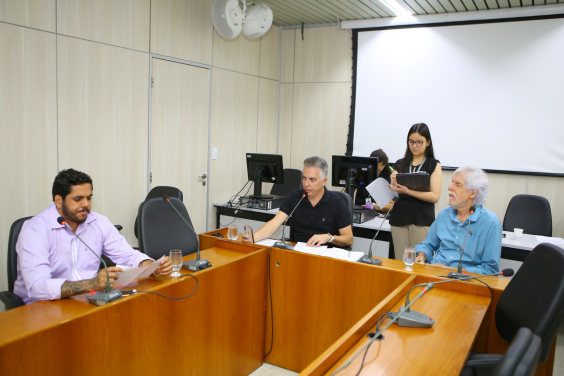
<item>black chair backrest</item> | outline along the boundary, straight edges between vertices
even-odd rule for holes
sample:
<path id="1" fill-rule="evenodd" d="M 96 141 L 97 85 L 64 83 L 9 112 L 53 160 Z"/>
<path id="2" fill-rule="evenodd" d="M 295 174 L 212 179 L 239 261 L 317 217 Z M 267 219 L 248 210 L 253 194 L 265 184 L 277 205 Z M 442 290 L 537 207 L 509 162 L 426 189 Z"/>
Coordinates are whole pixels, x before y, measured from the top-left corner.
<path id="1" fill-rule="evenodd" d="M 17 278 L 17 258 L 16 245 L 18 238 L 20 232 L 25 221 L 33 217 L 25 217 L 17 220 L 12 224 L 9 232 L 8 249 L 7 261 L 8 269 L 8 291 L 13 292 L 15 282 Z"/>
<path id="2" fill-rule="evenodd" d="M 498 332 L 509 342 L 521 327 L 526 327 L 541 338 L 542 344 L 540 363 L 544 363 L 547 359 L 559 326 L 564 318 L 564 250 L 554 245 L 547 243 L 541 243 L 533 249 L 501 295 L 496 308 L 495 318 Z"/>
<path id="3" fill-rule="evenodd" d="M 536 335 L 528 328 L 520 328 L 503 357 L 493 371 L 492 376 L 531 376 L 535 373 L 538 363 L 541 350 L 541 341 L 540 337 Z"/>
<path id="4" fill-rule="evenodd" d="M 158 186 L 151 189 L 151 190 L 146 197 L 145 200 L 146 201 L 153 198 L 157 198 L 161 197 L 165 194 L 172 198 L 173 197 L 177 198 L 183 201 L 183 195 L 182 191 L 177 188 L 169 186 Z M 138 233 L 138 217 L 136 217 L 134 228 L 134 233 L 137 239 L 139 238 Z"/>
<path id="5" fill-rule="evenodd" d="M 173 208 L 164 199 L 159 197 L 150 199 L 142 203 L 139 208 L 138 217 L 139 250 L 154 259 L 157 259 L 164 255 L 169 255 L 170 250 L 177 249 L 182 250 L 182 254 L 185 255 L 196 252 L 198 245 L 196 236 Z M 188 222 L 192 225 L 191 221 L 186 208 L 181 200 L 177 198 L 171 198 L 169 200 Z"/>
<path id="6" fill-rule="evenodd" d="M 295 169 L 284 169 L 283 172 L 284 180 L 284 184 L 273 184 L 270 193 L 271 195 L 286 196 L 293 190 L 302 188 L 302 171 Z"/>
<path id="7" fill-rule="evenodd" d="M 529 234 L 547 236 L 552 236 L 552 220 L 550 204 L 546 198 L 540 196 L 521 194 L 513 197 L 509 203 L 504 217 L 503 226 L 503 230 L 508 231 L 512 231 L 516 228 L 522 228 L 524 233 Z"/>
<path id="8" fill-rule="evenodd" d="M 353 213 L 353 201 L 351 197 L 347 193 L 339 191 L 333 191 L 333 192 L 342 197 L 345 202 L 345 203 L 350 210 L 351 220 L 352 223 Z"/>

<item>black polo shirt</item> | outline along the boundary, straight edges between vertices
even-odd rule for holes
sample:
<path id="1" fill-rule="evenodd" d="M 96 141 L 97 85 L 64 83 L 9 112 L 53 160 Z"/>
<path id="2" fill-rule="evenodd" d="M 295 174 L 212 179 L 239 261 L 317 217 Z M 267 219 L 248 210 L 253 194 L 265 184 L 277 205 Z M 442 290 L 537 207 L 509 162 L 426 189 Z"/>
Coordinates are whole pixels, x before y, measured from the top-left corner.
<path id="1" fill-rule="evenodd" d="M 352 223 L 350 209 L 342 198 L 338 195 L 328 190 L 324 186 L 324 195 L 314 208 L 308 199 L 304 198 L 292 215 L 291 221 L 293 230 L 294 237 L 293 241 L 300 242 L 307 242 L 314 234 L 326 234 L 339 235 L 339 229 L 345 228 Z M 281 204 L 280 211 L 290 215 L 302 197 L 303 189 L 296 189 L 289 193 Z"/>

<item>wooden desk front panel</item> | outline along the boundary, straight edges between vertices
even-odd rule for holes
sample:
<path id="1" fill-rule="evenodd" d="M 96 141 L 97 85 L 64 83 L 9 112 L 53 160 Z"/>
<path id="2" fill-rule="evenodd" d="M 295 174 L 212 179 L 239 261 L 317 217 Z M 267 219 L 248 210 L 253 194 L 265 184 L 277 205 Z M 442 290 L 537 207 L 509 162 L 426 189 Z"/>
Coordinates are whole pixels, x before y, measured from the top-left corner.
<path id="1" fill-rule="evenodd" d="M 232 262 L 222 262 L 211 258 L 222 255 L 221 249 L 215 249 L 208 255 L 215 267 L 195 274 L 200 284 L 198 291 L 186 300 L 175 301 L 144 293 L 122 299 L 101 307 L 95 307 L 82 300 L 69 299 L 58 301 L 37 303 L 3 313 L 0 327 L 17 326 L 12 330 L 24 332 L 25 336 L 0 346 L 0 365 L 12 375 L 98 375 L 102 373 L 113 374 L 144 375 L 248 375 L 262 364 L 264 352 L 266 277 L 267 253 L 262 250 L 235 258 L 224 255 L 223 259 L 231 258 Z M 148 288 L 164 295 L 178 297 L 188 295 L 196 286 L 195 279 L 184 277 L 179 280 L 169 281 L 161 284 L 153 278 L 142 281 L 136 289 Z M 41 312 L 46 315 L 45 320 L 64 319 L 38 331 L 30 328 L 41 324 L 26 320 L 41 320 L 34 313 Z"/>
<path id="2" fill-rule="evenodd" d="M 273 248 L 271 252 L 270 268 L 271 272 L 274 319 L 274 343 L 270 354 L 264 361 L 297 372 L 302 370 L 374 307 L 382 301 L 401 284 L 409 278 L 411 274 L 358 263 L 354 263 Z M 270 350 L 270 301 L 267 302 L 265 353 Z"/>

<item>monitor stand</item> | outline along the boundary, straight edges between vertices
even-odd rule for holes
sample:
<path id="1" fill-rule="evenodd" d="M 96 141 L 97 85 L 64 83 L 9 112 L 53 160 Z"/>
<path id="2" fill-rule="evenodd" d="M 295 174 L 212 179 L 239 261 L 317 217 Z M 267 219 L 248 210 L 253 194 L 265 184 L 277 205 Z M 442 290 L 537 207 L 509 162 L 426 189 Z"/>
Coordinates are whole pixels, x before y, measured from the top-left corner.
<path id="1" fill-rule="evenodd" d="M 257 173 L 257 176 L 254 181 L 254 190 L 253 195 L 249 195 L 248 197 L 253 199 L 262 200 L 268 200 L 273 199 L 273 196 L 267 195 L 262 195 L 262 180 L 260 176 L 259 177 Z"/>

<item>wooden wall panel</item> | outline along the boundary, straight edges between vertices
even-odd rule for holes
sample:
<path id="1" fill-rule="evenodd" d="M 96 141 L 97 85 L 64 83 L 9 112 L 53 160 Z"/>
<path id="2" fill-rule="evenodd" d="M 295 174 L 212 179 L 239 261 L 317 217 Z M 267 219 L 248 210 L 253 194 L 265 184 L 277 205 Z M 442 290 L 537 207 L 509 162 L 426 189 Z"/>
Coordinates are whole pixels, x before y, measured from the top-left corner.
<path id="1" fill-rule="evenodd" d="M 211 16 L 211 8 L 214 1 L 208 0 L 151 0 L 151 52 L 154 53 L 200 63 L 210 65 L 212 64 L 212 44 L 214 32 Z"/>
<path id="2" fill-rule="evenodd" d="M 273 25 L 269 31 L 264 36 L 260 38 L 260 76 L 263 77 L 278 80 L 279 76 L 280 56 L 280 39 L 281 31 L 279 27 Z"/>
<path id="3" fill-rule="evenodd" d="M 279 85 L 277 81 L 261 78 L 259 80 L 258 118 L 257 133 L 257 144 L 256 151 L 260 153 L 277 154 L 278 122 L 278 91 Z"/>
<path id="4" fill-rule="evenodd" d="M 252 39 L 248 38 L 241 34 L 236 38 L 231 40 L 223 39 L 214 29 L 213 48 L 213 66 L 247 74 L 258 76 L 259 74 L 260 53 L 261 43 L 260 38 Z"/>
<path id="5" fill-rule="evenodd" d="M 284 165 L 289 167 L 293 166 L 291 158 L 292 142 L 292 114 L 293 98 L 294 84 L 280 84 L 279 118 L 278 133 L 278 154 L 283 155 Z"/>
<path id="6" fill-rule="evenodd" d="M 53 34 L 12 25 L 0 23 L 0 54 L 2 58 L 0 66 L 0 114 L 0 175 L 4 178 L 0 188 L 0 274 L 0 291 L 7 290 L 6 259 L 9 228 L 14 221 L 25 216 L 35 215 L 46 209 L 52 202 L 51 189 L 57 170 L 56 68 L 56 38 Z"/>
<path id="7" fill-rule="evenodd" d="M 352 78 L 352 30 L 342 30 L 337 27 L 323 27 L 321 28 L 308 28 L 304 29 L 304 40 L 301 39 L 301 32 L 295 32 L 295 49 L 294 82 L 351 82 Z"/>
<path id="8" fill-rule="evenodd" d="M 324 158 L 330 163 L 332 155 L 344 155 L 346 150 L 346 144 L 349 121 L 351 87 L 350 83 L 335 83 L 301 84 L 296 83 L 294 87 L 292 133 L 291 168 L 303 169 L 303 160 L 308 157 L 316 155 Z M 331 171 L 329 171 L 329 180 L 326 186 L 330 189 Z"/>
<path id="9" fill-rule="evenodd" d="M 257 139 L 257 122 L 259 78 L 235 72 L 213 68 L 212 89 L 211 147 L 218 149 L 218 156 L 216 160 L 212 160 L 209 180 L 210 188 L 210 206 L 209 229 L 215 229 L 215 210 L 211 204 L 214 202 L 227 199 L 239 191 L 247 181 L 245 153 L 256 151 Z"/>
<path id="10" fill-rule="evenodd" d="M 56 0 L 0 0 L 0 21 L 52 32 L 56 32 Z"/>
<path id="11" fill-rule="evenodd" d="M 57 33 L 66 35 L 109 44 L 149 52 L 149 47 L 150 16 L 151 8 L 150 0 L 57 0 Z"/>
<path id="12" fill-rule="evenodd" d="M 144 53 L 58 35 L 58 67 L 59 165 L 60 169 L 72 167 L 90 174 L 94 182 L 93 210 L 105 215 L 115 224 L 124 225 L 122 233 L 132 245 L 136 244 L 133 228 L 138 206 L 145 198 L 147 191 L 148 95 L 149 56 Z"/>
<path id="13" fill-rule="evenodd" d="M 282 33 L 281 56 L 281 63 L 280 82 L 294 82 L 294 68 L 295 60 L 294 58 L 295 40 L 296 29 L 292 29 L 290 30 L 283 30 Z"/>

